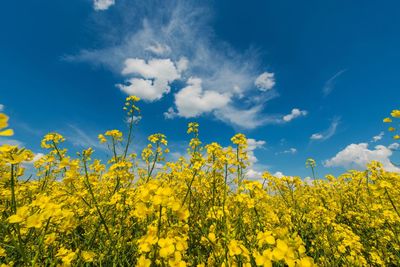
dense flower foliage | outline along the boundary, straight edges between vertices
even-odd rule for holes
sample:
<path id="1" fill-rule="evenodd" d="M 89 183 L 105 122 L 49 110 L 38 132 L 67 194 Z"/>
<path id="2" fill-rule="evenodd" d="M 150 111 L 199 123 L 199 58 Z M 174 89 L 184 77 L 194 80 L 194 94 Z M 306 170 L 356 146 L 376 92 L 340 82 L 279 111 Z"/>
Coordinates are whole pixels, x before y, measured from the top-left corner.
<path id="1" fill-rule="evenodd" d="M 119 130 L 111 130 L 99 136 L 99 141 L 109 148 L 112 155 L 106 163 L 93 158 L 93 149 L 88 148 L 74 157 L 63 147 L 64 137 L 57 133 L 50 133 L 43 138 L 42 147 L 48 150 L 47 154 L 34 163 L 36 179 L 24 179 L 24 162 L 32 160 L 34 154 L 28 150 L 14 146 L 4 145 L 0 147 L 0 207 L 1 211 L 0 236 L 0 266 L 67 266 L 71 265 L 100 266 L 320 266 L 400 266 L 400 205 L 400 174 L 385 171 L 378 162 L 369 163 L 367 171 L 350 171 L 338 177 L 331 176 L 306 182 L 297 177 L 275 177 L 266 171 L 259 182 L 246 179 L 245 170 L 248 165 L 246 137 L 240 133 L 231 138 L 232 146 L 225 148 L 216 143 L 201 144 L 198 123 L 190 123 L 187 132 L 192 136 L 188 148 L 188 157 L 182 157 L 175 162 L 165 162 L 168 152 L 166 136 L 159 133 L 150 136 L 140 156 L 129 152 L 132 141 L 132 128 L 140 115 L 136 97 L 128 97 L 124 108 L 128 116 L 129 130 L 126 139 Z M 0 115 L 0 129 L 8 126 L 6 115 Z M 309 158 L 306 163 L 314 175 L 315 161 Z M 399 110 L 392 113 L 393 119 L 399 118 Z M 0 134 L 11 135 L 10 129 Z"/>

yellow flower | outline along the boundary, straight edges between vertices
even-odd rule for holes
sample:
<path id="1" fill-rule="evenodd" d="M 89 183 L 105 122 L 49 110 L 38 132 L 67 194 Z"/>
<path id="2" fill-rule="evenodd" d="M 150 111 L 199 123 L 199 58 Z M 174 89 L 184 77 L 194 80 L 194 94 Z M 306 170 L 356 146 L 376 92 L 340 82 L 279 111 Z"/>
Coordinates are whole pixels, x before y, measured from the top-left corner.
<path id="1" fill-rule="evenodd" d="M 384 117 L 383 122 L 387 123 L 391 123 L 392 121 L 392 119 L 388 117 L 386 118 L 385 119 Z"/>
<path id="2" fill-rule="evenodd" d="M 81 255 L 84 261 L 88 263 L 91 262 L 93 262 L 96 255 L 97 254 L 91 251 L 82 251 Z"/>
<path id="3" fill-rule="evenodd" d="M 388 130 L 392 132 L 396 130 L 395 129 L 394 127 L 389 127 Z"/>
<path id="4" fill-rule="evenodd" d="M 395 135 L 393 138 L 393 139 L 398 140 L 400 139 L 400 135 Z"/>
<path id="5" fill-rule="evenodd" d="M 158 244 L 160 247 L 159 253 L 160 257 L 165 258 L 174 253 L 175 249 L 175 247 L 173 243 L 173 239 L 169 238 L 160 238 L 158 242 Z"/>
<path id="6" fill-rule="evenodd" d="M 27 228 L 41 228 L 42 226 L 43 216 L 42 218 L 41 214 L 35 213 L 27 218 L 26 225 Z"/>
<path id="7" fill-rule="evenodd" d="M 47 149 L 54 148 L 54 145 L 58 144 L 65 141 L 65 138 L 61 135 L 57 133 L 53 132 L 54 133 L 50 133 L 46 135 L 45 135 L 41 142 L 41 147 Z"/>
<path id="8" fill-rule="evenodd" d="M 146 257 L 142 255 L 143 256 L 140 256 L 136 265 L 138 267 L 149 267 L 151 264 L 151 260 L 146 258 Z"/>
<path id="9" fill-rule="evenodd" d="M 14 131 L 11 129 L 5 129 L 7 130 L 0 131 L 0 136 L 10 136 L 14 135 Z"/>
<path id="10" fill-rule="evenodd" d="M 104 135 L 102 134 L 100 134 L 99 133 L 98 138 L 100 142 L 101 143 L 105 143 L 107 141 Z"/>
<path id="11" fill-rule="evenodd" d="M 242 251 L 240 247 L 240 244 L 235 240 L 231 240 L 229 244 L 228 243 L 229 255 L 232 256 L 239 255 L 243 252 Z"/>
<path id="12" fill-rule="evenodd" d="M 4 248 L 0 247 L 0 257 L 6 257 L 7 256 L 6 251 Z"/>
<path id="13" fill-rule="evenodd" d="M 284 259 L 285 256 L 288 251 L 288 245 L 283 240 L 279 239 L 278 238 L 276 247 L 273 251 L 273 255 L 275 259 L 279 261 L 280 260 Z"/>
<path id="14" fill-rule="evenodd" d="M 254 255 L 257 266 L 270 267 L 272 267 L 272 254 L 271 250 L 264 250 L 262 255 L 257 252 L 254 253 Z"/>
<path id="15" fill-rule="evenodd" d="M 298 261 L 296 266 L 301 267 L 310 267 L 314 266 L 312 258 L 308 257 L 304 258 L 303 258 Z"/>
<path id="16" fill-rule="evenodd" d="M 0 130 L 7 127 L 8 125 L 8 121 L 9 117 L 2 113 L 0 113 L 0 114 Z M 12 129 L 8 129 L 0 131 L 0 136 L 12 136 L 14 133 Z"/>
<path id="17" fill-rule="evenodd" d="M 394 110 L 391 112 L 391 116 L 395 118 L 400 118 L 400 110 Z"/>

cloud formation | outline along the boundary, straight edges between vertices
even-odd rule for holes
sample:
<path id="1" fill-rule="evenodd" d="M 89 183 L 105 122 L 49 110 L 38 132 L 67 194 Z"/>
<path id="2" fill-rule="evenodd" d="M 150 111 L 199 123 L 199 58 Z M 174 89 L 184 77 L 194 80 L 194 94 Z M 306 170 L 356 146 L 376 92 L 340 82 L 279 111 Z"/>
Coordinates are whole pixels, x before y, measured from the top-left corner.
<path id="1" fill-rule="evenodd" d="M 110 7 L 115 4 L 115 0 L 93 0 L 93 6 L 95 10 L 100 11 L 106 10 Z"/>
<path id="2" fill-rule="evenodd" d="M 205 91 L 202 87 L 202 81 L 200 78 L 196 78 L 190 77 L 187 82 L 187 86 L 182 89 L 177 93 L 175 95 L 175 105 L 178 111 L 176 112 L 170 109 L 167 117 L 171 118 L 171 112 L 176 115 L 187 118 L 196 117 L 204 113 L 212 112 L 213 110 L 218 109 L 224 107 L 228 104 L 230 100 L 230 96 L 227 94 L 222 94 L 216 91 L 210 90 Z"/>
<path id="3" fill-rule="evenodd" d="M 299 108 L 295 108 L 293 109 L 292 109 L 291 113 L 286 115 L 283 117 L 283 121 L 288 122 L 292 121 L 294 119 L 302 116 L 306 116 L 308 113 L 307 111 L 298 109 Z"/>
<path id="4" fill-rule="evenodd" d="M 372 161 L 378 161 L 382 163 L 384 167 L 387 171 L 400 172 L 400 168 L 396 167 L 390 160 L 390 157 L 393 153 L 391 149 L 382 145 L 378 145 L 371 149 L 368 148 L 368 143 L 360 143 L 358 144 L 349 144 L 346 148 L 339 152 L 332 158 L 324 162 L 324 166 L 329 167 L 340 167 L 358 169 L 365 169 L 367 164 Z"/>
<path id="5" fill-rule="evenodd" d="M 255 81 L 255 86 L 261 90 L 262 91 L 266 91 L 272 89 L 275 85 L 275 80 L 274 73 L 266 72 L 264 72 L 257 77 Z"/>
<path id="6" fill-rule="evenodd" d="M 117 84 L 117 87 L 129 95 L 136 95 L 146 101 L 153 101 L 161 99 L 163 95 L 169 93 L 170 89 L 170 84 L 181 77 L 177 65 L 169 59 L 153 59 L 146 62 L 145 60 L 136 58 L 130 58 L 125 61 L 125 66 L 121 73 L 124 75 L 131 75 L 134 77 L 127 80 L 128 84 Z"/>
<path id="7" fill-rule="evenodd" d="M 329 127 L 329 128 L 322 132 L 312 134 L 310 137 L 311 140 L 317 140 L 324 141 L 332 137 L 336 132 L 338 126 L 340 122 L 340 119 L 338 118 L 334 118 L 331 123 Z"/>
<path id="8" fill-rule="evenodd" d="M 117 73 L 126 76 L 125 83 L 121 83 L 116 86 L 128 94 L 135 94 L 148 101 L 157 101 L 172 90 L 177 91 L 174 95 L 174 107 L 165 113 L 167 118 L 198 116 L 208 114 L 226 123 L 245 128 L 254 128 L 270 123 L 277 123 L 271 118 L 277 115 L 265 114 L 264 104 L 278 95 L 273 88 L 275 84 L 275 74 L 270 72 L 265 72 L 260 68 L 259 53 L 251 48 L 243 52 L 238 52 L 227 43 L 217 38 L 210 26 L 210 22 L 213 13 L 210 8 L 196 1 L 168 0 L 169 1 L 152 0 L 143 2 L 120 0 L 113 10 L 113 14 L 103 13 L 96 13 L 95 21 L 99 27 L 99 33 L 105 41 L 102 49 L 83 49 L 78 55 L 65 57 L 68 60 L 89 62 L 93 64 L 102 65 Z M 192 111 L 183 106 L 180 97 L 183 93 L 194 99 L 187 99 L 192 103 L 200 101 L 194 105 L 198 109 Z M 201 80 L 201 90 L 188 90 L 188 86 L 194 87 L 189 82 L 190 77 L 195 77 Z M 217 96 L 217 103 L 212 103 L 213 111 L 204 108 L 204 99 L 210 99 L 210 96 Z M 177 79 L 187 83 L 181 88 L 179 82 L 176 86 L 170 85 Z M 163 66 L 162 70 L 169 73 L 168 77 L 156 67 L 156 63 Z M 238 120 L 226 112 L 242 115 Z M 114 21 L 120 21 L 117 26 Z M 118 20 L 114 19 L 117 14 Z"/>
<path id="9" fill-rule="evenodd" d="M 381 140 L 383 138 L 384 134 L 383 130 L 382 132 L 381 132 L 377 135 L 372 138 L 372 142 L 376 142 Z"/>

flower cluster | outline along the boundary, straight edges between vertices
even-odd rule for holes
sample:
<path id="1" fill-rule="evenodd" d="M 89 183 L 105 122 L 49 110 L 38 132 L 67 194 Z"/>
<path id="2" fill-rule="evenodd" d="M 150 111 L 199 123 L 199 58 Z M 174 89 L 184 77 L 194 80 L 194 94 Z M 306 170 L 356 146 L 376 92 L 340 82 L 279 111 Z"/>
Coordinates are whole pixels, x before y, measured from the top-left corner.
<path id="1" fill-rule="evenodd" d="M 296 267 L 325 266 L 400 266 L 400 213 L 400 173 L 386 172 L 378 162 L 369 163 L 367 171 L 350 171 L 338 177 L 331 176 L 306 182 L 297 177 L 276 177 L 265 171 L 261 180 L 250 180 L 245 176 L 248 161 L 246 137 L 240 133 L 231 138 L 232 146 L 224 147 L 216 143 L 201 144 L 198 123 L 190 123 L 187 132 L 192 135 L 188 148 L 188 158 L 182 157 L 175 161 L 167 161 L 168 143 L 165 135 L 158 133 L 150 136 L 139 161 L 135 154 L 128 154 L 132 128 L 132 122 L 126 137 L 118 130 L 107 131 L 98 138 L 110 150 L 111 158 L 106 162 L 96 159 L 93 149 L 89 148 L 72 157 L 63 146 L 64 137 L 56 133 L 46 134 L 41 145 L 50 152 L 34 163 L 36 178 L 28 180 L 24 176 L 24 162 L 32 159 L 33 155 L 29 150 L 7 145 L 0 146 L 0 266 L 7 266 L 199 266 L 285 266 Z M 140 110 L 136 106 L 137 98 L 129 97 L 126 106 L 130 116 Z M 3 114 L 0 118 L 0 128 L 7 128 L 7 117 Z M 314 172 L 315 160 L 308 159 L 307 164 Z M 398 118 L 400 114 L 394 111 L 391 117 Z"/>

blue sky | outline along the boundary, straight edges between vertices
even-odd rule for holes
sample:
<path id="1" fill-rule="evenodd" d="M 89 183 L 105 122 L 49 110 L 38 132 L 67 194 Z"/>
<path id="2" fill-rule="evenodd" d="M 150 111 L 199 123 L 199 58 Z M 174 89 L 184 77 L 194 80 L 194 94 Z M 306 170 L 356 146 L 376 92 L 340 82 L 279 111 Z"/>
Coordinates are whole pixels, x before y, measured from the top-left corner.
<path id="1" fill-rule="evenodd" d="M 251 140 L 252 167 L 249 176 L 257 176 L 262 170 L 306 177 L 311 172 L 303 165 L 308 157 L 314 157 L 318 163 L 317 172 L 320 176 L 330 173 L 338 174 L 346 168 L 362 169 L 366 161 L 374 159 L 380 160 L 391 170 L 399 171 L 389 160 L 400 161 L 393 149 L 397 148 L 382 122 L 392 109 L 399 107 L 400 91 L 400 22 L 398 1 L 284 1 L 212 1 L 44 0 L 40 2 L 15 0 L 3 2 L 0 12 L 0 106 L 11 118 L 10 123 L 16 133 L 12 140 L 3 138 L 0 142 L 11 142 L 23 144 L 37 153 L 43 153 L 38 144 L 42 136 L 51 131 L 58 131 L 67 137 L 69 148 L 74 151 L 93 145 L 99 154 L 106 153 L 96 140 L 97 134 L 113 128 L 124 129 L 122 105 L 126 96 L 133 93 L 142 97 L 141 108 L 144 116 L 136 132 L 136 149 L 143 147 L 147 135 L 157 132 L 167 134 L 174 157 L 184 153 L 188 138 L 185 131 L 188 121 L 198 121 L 201 127 L 201 138 L 206 142 L 217 141 L 226 146 L 235 132 L 244 132 Z"/>

